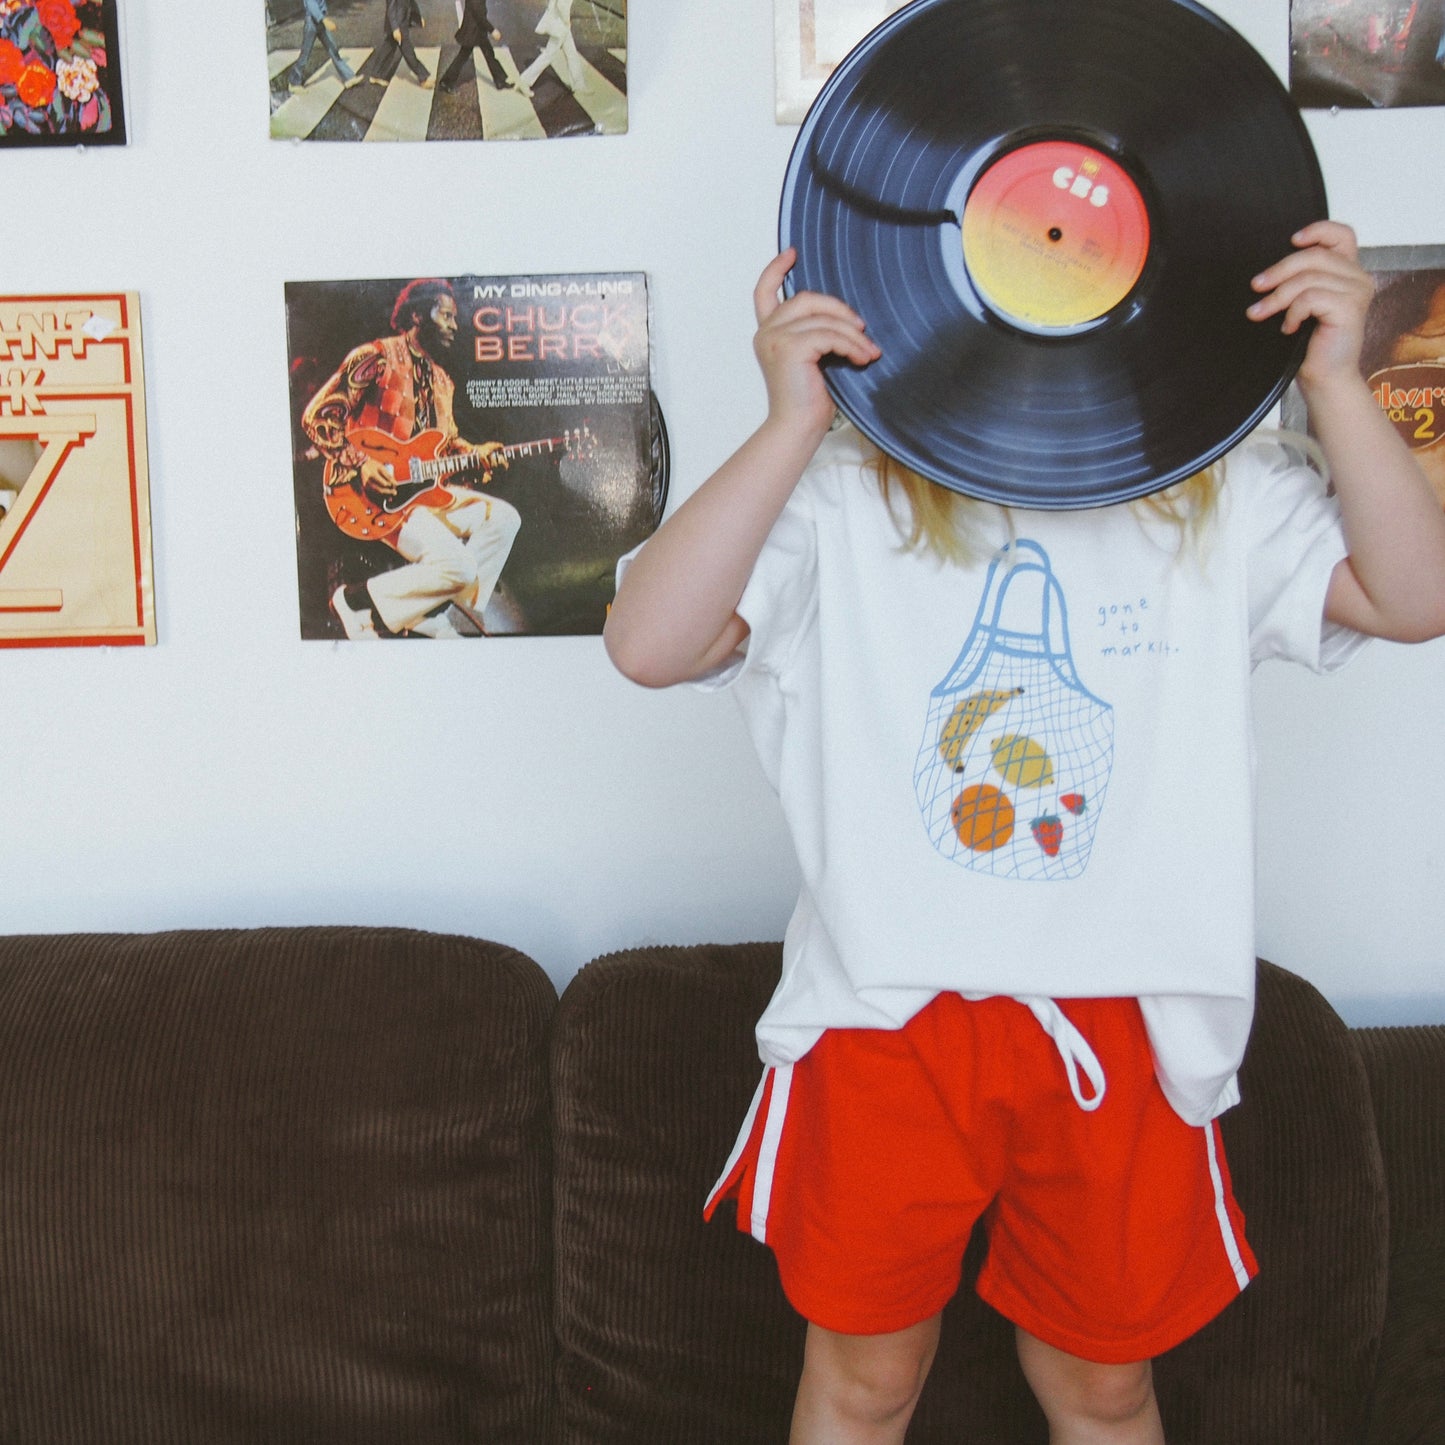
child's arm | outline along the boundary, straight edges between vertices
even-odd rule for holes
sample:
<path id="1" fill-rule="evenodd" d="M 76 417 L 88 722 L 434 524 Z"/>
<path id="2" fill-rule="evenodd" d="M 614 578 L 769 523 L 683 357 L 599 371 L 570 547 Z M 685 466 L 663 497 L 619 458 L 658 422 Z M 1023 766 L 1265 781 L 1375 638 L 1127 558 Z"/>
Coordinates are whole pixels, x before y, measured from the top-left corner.
<path id="1" fill-rule="evenodd" d="M 772 261 L 762 274 L 753 296 L 759 325 L 753 345 L 767 386 L 768 414 L 761 426 L 658 530 L 628 566 L 604 628 L 604 641 L 614 664 L 630 679 L 647 686 L 666 686 L 700 676 L 730 657 L 747 635 L 747 626 L 734 611 L 768 535 L 830 424 L 835 410 L 818 365 L 830 353 L 862 366 L 881 355 L 856 314 L 836 298 L 804 292 L 780 303 L 777 291 L 796 258 L 791 248 Z"/>
<path id="2" fill-rule="evenodd" d="M 1370 392 L 1358 369 L 1365 318 L 1374 290 L 1372 278 L 1360 267 L 1354 232 L 1339 223 L 1323 221 L 1308 226 L 1293 238 L 1299 249 L 1255 278 L 1254 287 L 1265 295 L 1248 310 L 1256 321 L 1283 312 L 1282 330 L 1292 334 L 1310 316 L 1317 322 L 1297 378 L 1314 432 L 1328 459 L 1350 554 L 1335 567 L 1326 597 L 1325 618 L 1358 631 L 1402 642 L 1419 641 L 1445 634 L 1445 517 L 1426 476 Z"/>

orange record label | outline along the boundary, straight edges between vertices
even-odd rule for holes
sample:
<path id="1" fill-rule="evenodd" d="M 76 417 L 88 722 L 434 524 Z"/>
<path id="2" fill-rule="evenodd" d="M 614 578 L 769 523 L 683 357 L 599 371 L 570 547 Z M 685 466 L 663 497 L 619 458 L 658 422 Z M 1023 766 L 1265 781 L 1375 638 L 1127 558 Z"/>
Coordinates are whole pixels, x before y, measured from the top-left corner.
<path id="1" fill-rule="evenodd" d="M 1102 152 L 1074 142 L 1048 141 L 1021 146 L 987 168 L 973 187 L 964 208 L 962 234 L 964 258 L 970 276 L 985 302 L 1004 318 L 1031 329 L 1065 331 L 1093 321 L 1115 308 L 1133 290 L 1147 259 L 1150 230 L 1148 214 L 1138 188 L 1118 163 Z"/>

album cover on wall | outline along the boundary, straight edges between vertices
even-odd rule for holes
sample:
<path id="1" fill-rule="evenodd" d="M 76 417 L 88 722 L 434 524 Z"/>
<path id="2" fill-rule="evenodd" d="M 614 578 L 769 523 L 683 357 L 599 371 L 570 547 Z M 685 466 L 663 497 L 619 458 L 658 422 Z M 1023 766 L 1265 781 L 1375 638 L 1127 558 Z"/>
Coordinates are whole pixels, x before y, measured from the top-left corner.
<path id="1" fill-rule="evenodd" d="M 116 0 L 0 0 L 0 146 L 14 147 L 122 144 L 126 141 Z"/>
<path id="2" fill-rule="evenodd" d="M 1376 279 L 1376 294 L 1368 310 L 1360 367 L 1374 397 L 1414 453 L 1445 507 L 1445 245 L 1361 248 L 1360 260 Z M 1281 411 L 1282 424 L 1296 430 L 1307 430 L 1307 411 L 1297 389 L 1292 388 Z"/>
<path id="3" fill-rule="evenodd" d="M 1445 0 L 1291 0 L 1290 92 L 1303 108 L 1360 107 L 1400 107 L 1445 105 Z"/>
<path id="4" fill-rule="evenodd" d="M 145 411 L 139 300 L 134 293 L 96 295 L 0 297 L 0 647 L 155 644 Z"/>
<path id="5" fill-rule="evenodd" d="M 625 133 L 627 129 L 627 0 L 266 0 L 272 138 L 322 141 L 408 141 L 526 139 Z"/>
<path id="6" fill-rule="evenodd" d="M 658 468 L 657 421 L 651 391 L 646 277 L 642 272 L 298 282 L 286 286 L 294 445 L 294 473 L 301 636 L 356 640 L 600 633 L 613 595 L 616 560 L 656 529 L 665 499 L 665 464 Z"/>
<path id="7" fill-rule="evenodd" d="M 874 27 L 903 5 L 906 0 L 775 0 L 775 38 L 776 118 L 779 123 L 799 123 L 826 80 L 845 55 Z"/>

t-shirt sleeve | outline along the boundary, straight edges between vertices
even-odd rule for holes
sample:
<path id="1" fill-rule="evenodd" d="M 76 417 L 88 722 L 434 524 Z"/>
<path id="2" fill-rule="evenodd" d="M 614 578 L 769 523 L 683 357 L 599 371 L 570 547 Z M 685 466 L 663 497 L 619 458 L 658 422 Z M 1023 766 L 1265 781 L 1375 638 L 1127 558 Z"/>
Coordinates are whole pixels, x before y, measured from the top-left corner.
<path id="1" fill-rule="evenodd" d="M 1298 662 L 1320 673 L 1342 666 L 1368 640 L 1360 634 L 1326 620 L 1324 613 L 1326 595 L 1335 566 L 1348 554 L 1337 507 L 1316 470 L 1294 460 L 1286 446 L 1255 442 L 1231 463 L 1231 488 L 1243 508 L 1248 532 L 1248 599 L 1252 663 L 1278 658 Z"/>

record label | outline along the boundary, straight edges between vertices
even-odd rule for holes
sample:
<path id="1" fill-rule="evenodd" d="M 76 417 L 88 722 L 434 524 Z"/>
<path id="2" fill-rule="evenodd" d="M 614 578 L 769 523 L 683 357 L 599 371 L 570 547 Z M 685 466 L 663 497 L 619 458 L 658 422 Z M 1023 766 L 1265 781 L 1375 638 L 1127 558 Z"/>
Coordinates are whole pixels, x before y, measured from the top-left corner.
<path id="1" fill-rule="evenodd" d="M 1102 151 L 1075 143 L 1048 141 L 1025 145 L 1007 153 L 984 170 L 963 208 L 962 241 L 966 268 L 982 299 L 1004 319 L 1025 329 L 1054 333 L 1075 331 L 1108 315 L 1127 297 L 1142 273 L 1148 254 L 1149 216 L 1139 189 L 1120 164 Z"/>

